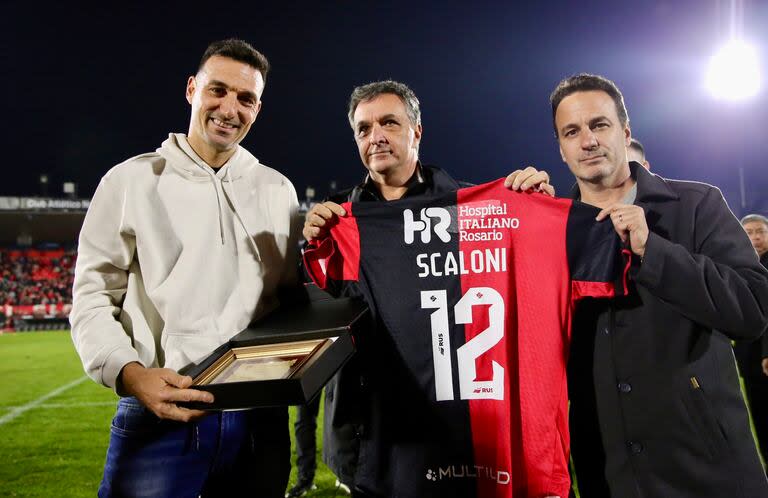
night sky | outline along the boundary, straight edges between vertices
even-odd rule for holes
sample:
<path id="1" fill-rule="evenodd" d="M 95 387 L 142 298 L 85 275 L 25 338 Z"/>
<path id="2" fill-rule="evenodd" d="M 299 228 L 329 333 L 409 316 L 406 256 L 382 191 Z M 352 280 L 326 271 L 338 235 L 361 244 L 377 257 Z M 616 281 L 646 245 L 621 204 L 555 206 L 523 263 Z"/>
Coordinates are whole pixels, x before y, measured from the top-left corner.
<path id="1" fill-rule="evenodd" d="M 322 195 L 332 179 L 341 187 L 360 182 L 364 173 L 346 117 L 346 103 L 353 86 L 387 77 L 408 83 L 421 100 L 424 131 L 420 159 L 443 167 L 459 179 L 482 183 L 530 163 L 549 171 L 560 194 L 568 191 L 573 179 L 560 159 L 552 129 L 548 95 L 559 79 L 577 72 L 594 72 L 613 79 L 624 92 L 634 135 L 644 143 L 654 171 L 666 177 L 704 181 L 721 187 L 736 215 L 745 214 L 739 193 L 738 166 L 745 170 L 747 210 L 768 211 L 767 123 L 768 119 L 768 28 L 768 1 L 745 1 L 743 33 L 761 52 L 764 88 L 756 98 L 735 104 L 713 100 L 703 88 L 707 60 L 728 34 L 728 4 L 726 0 L 612 1 L 537 1 L 525 2 L 317 2 L 218 2 L 97 4 L 18 2 L 3 7 L 0 35 L 2 40 L 5 120 L 2 135 L 8 155 L 0 195 L 37 195 L 40 173 L 50 175 L 50 194 L 60 194 L 62 181 L 77 181 L 80 195 L 89 198 L 102 175 L 114 164 L 158 147 L 170 132 L 187 132 L 190 109 L 184 97 L 185 84 L 209 41 L 233 36 L 243 38 L 267 55 L 273 65 L 263 97 L 263 109 L 243 145 L 262 161 L 289 176 L 302 198 L 305 187 L 313 184 Z"/>

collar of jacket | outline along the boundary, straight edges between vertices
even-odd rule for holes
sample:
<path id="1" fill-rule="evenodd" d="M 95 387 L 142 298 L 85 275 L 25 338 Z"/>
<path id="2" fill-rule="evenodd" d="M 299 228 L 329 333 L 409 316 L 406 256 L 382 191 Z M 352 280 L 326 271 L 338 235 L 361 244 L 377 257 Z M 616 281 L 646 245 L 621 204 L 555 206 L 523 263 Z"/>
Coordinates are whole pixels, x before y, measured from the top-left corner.
<path id="1" fill-rule="evenodd" d="M 658 200 L 678 200 L 679 196 L 675 192 L 669 185 L 665 179 L 646 170 L 640 163 L 630 161 L 629 165 L 632 178 L 637 182 L 637 196 L 635 202 L 636 203 Z M 574 184 L 570 192 L 570 197 L 576 200 L 580 200 L 580 192 L 578 184 Z"/>
<path id="2" fill-rule="evenodd" d="M 443 170 L 435 166 L 427 165 L 423 165 L 418 161 L 416 170 L 406 184 L 407 189 L 403 197 L 404 198 L 422 194 L 429 191 L 436 192 L 443 192 L 456 190 L 462 186 Z M 370 179 L 370 175 L 366 175 L 366 177 L 362 183 L 354 187 L 347 196 L 347 200 L 353 202 L 380 201 L 384 200 L 374 182 Z"/>

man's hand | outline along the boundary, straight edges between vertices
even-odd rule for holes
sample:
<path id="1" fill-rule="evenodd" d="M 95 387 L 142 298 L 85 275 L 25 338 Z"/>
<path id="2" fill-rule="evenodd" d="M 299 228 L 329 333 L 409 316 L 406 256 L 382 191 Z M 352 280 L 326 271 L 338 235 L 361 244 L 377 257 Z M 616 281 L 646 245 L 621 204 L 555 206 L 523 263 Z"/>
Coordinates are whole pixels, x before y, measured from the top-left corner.
<path id="1" fill-rule="evenodd" d="M 507 176 L 504 183 L 504 186 L 512 190 L 526 191 L 531 189 L 543 192 L 553 197 L 555 196 L 555 190 L 553 186 L 549 184 L 549 174 L 545 171 L 539 171 L 531 165 L 522 170 L 516 170 Z"/>
<path id="2" fill-rule="evenodd" d="M 762 368 L 764 375 L 768 376 L 768 358 L 763 358 L 761 364 L 762 364 Z"/>
<path id="3" fill-rule="evenodd" d="M 183 376 L 170 369 L 162 368 L 146 368 L 135 361 L 124 366 L 120 375 L 123 388 L 127 394 L 134 396 L 147 408 L 160 418 L 186 422 L 205 416 L 206 411 L 192 410 L 177 406 L 175 402 L 188 401 L 212 402 L 214 398 L 211 393 L 188 388 L 192 383 L 192 378 L 188 376 Z"/>
<path id="4" fill-rule="evenodd" d="M 630 248 L 633 253 L 642 258 L 644 255 L 645 249 L 649 234 L 649 231 L 643 209 L 639 206 L 623 204 L 615 204 L 604 209 L 597 215 L 596 220 L 600 221 L 610 216 L 612 222 L 616 231 L 624 243 L 628 243 Z"/>
<path id="5" fill-rule="evenodd" d="M 342 206 L 333 202 L 327 201 L 313 206 L 307 214 L 303 229 L 303 235 L 308 242 L 325 238 L 328 234 L 328 230 L 331 222 L 334 216 L 346 216 L 346 212 Z"/>

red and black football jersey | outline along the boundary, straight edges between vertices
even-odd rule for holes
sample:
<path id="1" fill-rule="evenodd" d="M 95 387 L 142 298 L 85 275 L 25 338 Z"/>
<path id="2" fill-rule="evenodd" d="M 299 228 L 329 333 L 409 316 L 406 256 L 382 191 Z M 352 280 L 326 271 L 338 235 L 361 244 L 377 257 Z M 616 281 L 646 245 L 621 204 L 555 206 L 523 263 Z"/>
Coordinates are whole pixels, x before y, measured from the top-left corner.
<path id="1" fill-rule="evenodd" d="M 436 197 L 374 203 L 345 203 L 348 214 L 330 229 L 330 237 L 305 251 L 305 265 L 313 279 L 323 289 L 330 282 L 355 281 L 377 318 L 376 329 L 357 338 L 362 362 L 369 373 L 368 423 L 362 435 L 356 484 L 375 495 L 413 498 L 442 497 L 539 497 L 550 495 L 568 496 L 570 486 L 566 367 L 571 319 L 575 302 L 582 297 L 610 297 L 625 293 L 626 259 L 610 220 L 595 222 L 599 209 L 567 199 L 552 199 L 542 194 L 510 192 L 500 180 Z"/>

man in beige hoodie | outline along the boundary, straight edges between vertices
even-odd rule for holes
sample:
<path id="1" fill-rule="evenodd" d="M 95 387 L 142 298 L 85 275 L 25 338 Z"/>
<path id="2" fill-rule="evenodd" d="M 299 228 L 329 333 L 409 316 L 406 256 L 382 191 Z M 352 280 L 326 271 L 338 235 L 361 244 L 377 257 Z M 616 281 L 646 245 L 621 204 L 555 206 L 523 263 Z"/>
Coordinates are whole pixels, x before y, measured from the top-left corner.
<path id="1" fill-rule="evenodd" d="M 294 187 L 282 174 L 265 166 L 240 145 L 258 114 L 269 65 L 266 58 L 247 43 L 232 39 L 210 44 L 195 75 L 189 77 L 185 93 L 192 110 L 188 134 L 170 134 L 157 151 L 134 157 L 114 167 L 102 178 L 91 204 L 80 235 L 71 320 L 73 341 L 89 376 L 121 395 L 114 422 L 99 496 L 239 496 L 282 497 L 290 468 L 286 409 L 210 413 L 178 407 L 178 401 L 213 401 L 210 393 L 189 389 L 192 379 L 175 372 L 183 366 L 201 359 L 277 304 L 277 288 L 296 284 L 297 213 L 298 204 Z"/>

